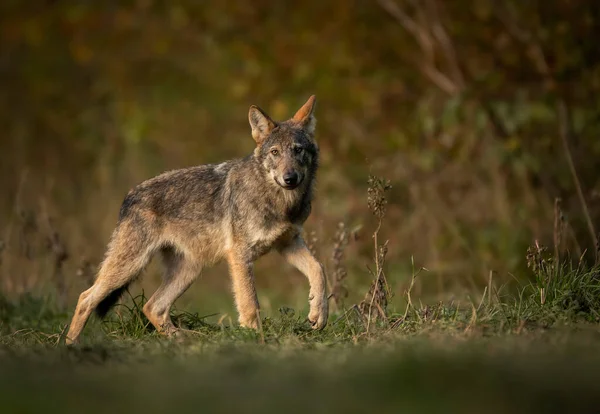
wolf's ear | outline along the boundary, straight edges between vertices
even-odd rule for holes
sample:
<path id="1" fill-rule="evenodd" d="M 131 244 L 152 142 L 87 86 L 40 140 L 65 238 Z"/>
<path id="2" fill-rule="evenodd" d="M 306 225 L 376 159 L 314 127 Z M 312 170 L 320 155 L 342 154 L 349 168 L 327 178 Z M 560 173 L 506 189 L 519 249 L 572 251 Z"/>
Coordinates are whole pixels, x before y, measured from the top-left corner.
<path id="1" fill-rule="evenodd" d="M 252 135 L 257 144 L 261 144 L 264 140 L 275 127 L 276 125 L 274 121 L 263 111 L 257 106 L 252 105 L 249 111 L 249 122 L 252 129 Z"/>
<path id="2" fill-rule="evenodd" d="M 314 116 L 314 110 L 316 99 L 315 95 L 312 95 L 307 101 L 296 113 L 292 119 L 303 126 L 306 131 L 310 134 L 313 134 L 315 129 L 316 123 L 316 119 Z"/>

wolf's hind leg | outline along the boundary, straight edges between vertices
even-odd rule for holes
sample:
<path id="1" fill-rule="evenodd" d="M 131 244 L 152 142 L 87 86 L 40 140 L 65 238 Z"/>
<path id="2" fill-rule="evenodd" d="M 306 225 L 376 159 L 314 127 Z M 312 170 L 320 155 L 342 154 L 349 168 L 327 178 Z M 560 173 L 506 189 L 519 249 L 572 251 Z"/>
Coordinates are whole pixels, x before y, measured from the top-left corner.
<path id="1" fill-rule="evenodd" d="M 174 302 L 185 292 L 198 276 L 202 266 L 169 248 L 163 251 L 163 259 L 165 266 L 165 271 L 162 284 L 144 306 L 143 311 L 146 316 L 159 332 L 168 335 L 174 334 L 177 330 L 173 324 L 170 317 L 170 310 Z"/>
<path id="2" fill-rule="evenodd" d="M 126 224 L 116 230 L 111 241 L 105 258 L 101 266 L 93 286 L 85 291 L 80 295 L 66 339 L 66 345 L 76 343 L 91 314 L 95 309 L 101 317 L 117 302 L 121 294 L 132 280 L 142 271 L 149 261 L 154 251 L 153 247 L 148 242 L 148 238 L 137 230 L 132 228 L 132 224 Z"/>

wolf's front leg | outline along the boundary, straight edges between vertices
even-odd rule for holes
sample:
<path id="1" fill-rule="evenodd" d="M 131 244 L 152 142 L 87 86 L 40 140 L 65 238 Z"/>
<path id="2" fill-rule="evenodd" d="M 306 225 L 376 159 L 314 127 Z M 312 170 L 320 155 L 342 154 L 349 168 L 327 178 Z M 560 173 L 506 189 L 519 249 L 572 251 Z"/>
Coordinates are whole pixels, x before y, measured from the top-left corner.
<path id="1" fill-rule="evenodd" d="M 258 328 L 258 316 L 259 306 L 255 286 L 252 262 L 244 258 L 244 255 L 237 252 L 229 252 L 227 259 L 232 279 L 233 291 L 236 305 L 239 316 L 239 322 L 242 327 L 246 327 L 256 329 Z"/>
<path id="2" fill-rule="evenodd" d="M 280 247 L 279 251 L 288 262 L 299 270 L 308 278 L 310 286 L 309 298 L 310 310 L 308 318 L 314 329 L 323 329 L 327 323 L 328 315 L 327 283 L 323 267 L 310 252 L 300 236 L 296 236 L 291 242 Z"/>

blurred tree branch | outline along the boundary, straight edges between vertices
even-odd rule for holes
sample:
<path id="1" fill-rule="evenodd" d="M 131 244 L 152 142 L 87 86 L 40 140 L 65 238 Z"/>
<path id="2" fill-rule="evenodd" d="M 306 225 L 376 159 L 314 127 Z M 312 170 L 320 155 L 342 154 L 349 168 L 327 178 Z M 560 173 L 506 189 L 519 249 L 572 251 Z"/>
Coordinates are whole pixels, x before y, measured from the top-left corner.
<path id="1" fill-rule="evenodd" d="M 419 21 L 411 18 L 405 9 L 394 0 L 377 0 L 380 6 L 402 26 L 416 41 L 420 46 L 423 56 L 415 60 L 417 65 L 428 79 L 441 90 L 451 96 L 456 96 L 464 93 L 468 88 L 465 72 L 461 65 L 454 43 L 443 24 L 437 0 L 424 0 L 423 2 L 414 0 L 407 0 L 416 11 Z M 480 106 L 486 114 L 492 126 L 497 137 L 504 139 L 508 138 L 508 134 L 501 120 L 486 99 L 476 95 L 475 96 Z M 445 72 L 436 66 L 436 49 L 440 50 L 448 67 Z"/>
<path id="2" fill-rule="evenodd" d="M 418 8 L 420 18 L 425 21 L 418 22 L 409 16 L 404 9 L 399 6 L 394 0 L 378 0 L 379 5 L 392 16 L 416 40 L 422 51 L 423 57 L 416 62 L 422 71 L 429 79 L 433 83 L 443 91 L 452 96 L 459 94 L 462 90 L 464 86 L 456 79 L 452 78 L 438 69 L 436 65 L 435 58 L 436 41 L 433 34 L 429 29 L 430 26 L 429 21 L 431 16 L 427 16 L 424 7 L 419 6 L 419 2 L 411 1 L 414 6 Z M 439 29 L 440 25 L 438 21 L 437 28 L 438 36 L 440 36 Z M 447 57 L 452 55 L 451 51 Z"/>

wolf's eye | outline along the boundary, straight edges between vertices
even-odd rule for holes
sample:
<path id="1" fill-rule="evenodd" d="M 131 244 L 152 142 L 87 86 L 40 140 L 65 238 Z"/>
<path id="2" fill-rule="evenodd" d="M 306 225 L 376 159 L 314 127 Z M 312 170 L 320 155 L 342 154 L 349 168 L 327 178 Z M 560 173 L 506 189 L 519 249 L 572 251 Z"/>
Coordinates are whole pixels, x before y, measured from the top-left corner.
<path id="1" fill-rule="evenodd" d="M 280 152 L 276 149 L 273 149 L 270 151 L 272 155 L 277 156 L 279 153 Z"/>
<path id="2" fill-rule="evenodd" d="M 295 147 L 294 150 L 295 153 L 298 154 L 302 153 L 303 149 L 302 147 Z"/>

